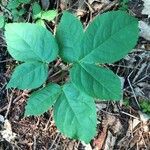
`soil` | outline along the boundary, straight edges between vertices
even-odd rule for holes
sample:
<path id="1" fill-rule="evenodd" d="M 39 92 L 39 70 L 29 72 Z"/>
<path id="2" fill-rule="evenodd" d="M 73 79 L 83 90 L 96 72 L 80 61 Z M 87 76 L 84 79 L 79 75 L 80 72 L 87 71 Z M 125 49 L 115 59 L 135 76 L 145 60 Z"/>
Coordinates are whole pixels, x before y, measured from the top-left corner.
<path id="1" fill-rule="evenodd" d="M 9 150 L 13 149 L 18 150 L 90 150 L 95 149 L 114 150 L 125 150 L 129 149 L 134 150 L 150 150 L 150 123 L 149 118 L 146 114 L 142 113 L 139 102 L 143 100 L 150 101 L 150 41 L 140 37 L 135 49 L 123 59 L 116 63 L 107 65 L 112 70 L 121 77 L 124 84 L 123 88 L 124 92 L 124 98 L 128 100 L 130 105 L 126 106 L 123 102 L 97 102 L 97 113 L 98 117 L 97 134 L 90 144 L 85 144 L 85 143 L 69 139 L 64 136 L 56 129 L 54 121 L 52 117 L 53 111 L 50 110 L 39 117 L 28 117 L 24 118 L 24 110 L 28 96 L 29 98 L 30 91 L 24 91 L 13 89 L 6 89 L 6 85 L 10 78 L 14 67 L 16 66 L 18 62 L 14 61 L 7 52 L 7 48 L 3 36 L 3 32 L 1 29 L 0 34 L 0 130 L 2 131 L 6 129 L 6 124 L 5 120 L 7 120 L 7 128 L 9 125 L 9 137 L 13 137 L 9 142 L 0 133 L 0 149 L 5 150 Z M 65 9 L 69 10 L 79 16 L 84 26 L 87 26 L 89 23 L 97 14 L 118 9 L 118 1 L 109 0 L 95 1 L 94 0 L 84 3 L 80 0 L 78 1 L 74 0 L 68 1 L 62 0 L 59 2 L 54 0 L 48 4 L 49 8 L 58 9 L 60 12 Z M 150 24 L 148 16 L 141 13 L 143 8 L 143 0 L 131 0 L 129 3 L 129 12 L 140 20 L 146 21 L 149 25 Z M 68 72 L 58 72 L 60 66 L 58 65 L 52 72 L 49 81 L 61 83 L 68 78 Z M 53 31 L 60 18 L 56 18 L 55 22 L 51 23 L 47 23 L 48 28 L 52 29 Z M 43 0 L 39 3 L 45 8 L 46 6 Z M 60 65 L 66 65 L 62 61 Z M 54 66 L 55 62 L 49 65 Z"/>
<path id="2" fill-rule="evenodd" d="M 7 103 L 6 96 L 6 91 L 5 86 L 6 88 L 7 81 L 5 73 L 6 73 L 6 62 L 5 62 L 7 58 L 7 54 L 5 45 L 4 45 L 5 43 L 2 37 L 3 33 L 4 32 L 0 31 L 0 105 L 3 109 L 4 105 L 5 107 Z"/>

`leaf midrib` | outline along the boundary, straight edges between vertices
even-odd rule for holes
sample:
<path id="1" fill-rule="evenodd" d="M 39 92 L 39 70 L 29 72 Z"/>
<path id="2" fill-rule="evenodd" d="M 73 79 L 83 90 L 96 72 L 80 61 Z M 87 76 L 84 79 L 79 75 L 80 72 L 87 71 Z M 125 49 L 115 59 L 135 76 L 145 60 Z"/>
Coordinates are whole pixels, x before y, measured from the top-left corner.
<path id="1" fill-rule="evenodd" d="M 68 102 L 68 98 L 64 90 L 63 89 L 64 95 L 65 97 L 67 102 L 70 107 L 71 111 L 74 113 L 75 117 L 79 123 L 80 123 L 80 122 L 76 116 L 76 114 L 72 108 L 69 101 Z"/>
<path id="2" fill-rule="evenodd" d="M 14 32 L 17 36 L 21 37 L 19 38 L 21 39 L 30 47 L 32 51 L 40 60 L 41 61 L 43 62 L 43 59 L 37 54 L 36 53 L 34 50 L 27 41 L 16 32 L 13 30 L 11 31 Z"/>
<path id="3" fill-rule="evenodd" d="M 43 104 L 45 101 L 48 101 L 49 99 L 53 97 L 56 97 L 60 95 L 60 93 L 57 93 L 52 95 L 41 100 L 41 101 L 39 101 L 39 103 L 36 103 L 36 104 Z M 56 102 L 56 99 L 53 102 L 51 101 L 52 102 L 51 105 L 47 107 L 51 107 Z M 31 98 L 34 99 L 34 97 Z M 47 111 L 46 109 L 45 111 Z M 36 105 L 39 106 L 39 105 Z M 35 104 L 35 103 L 34 103 Z"/>
<path id="4" fill-rule="evenodd" d="M 113 93 L 111 94 L 116 96 L 115 97 L 117 96 L 108 89 L 101 83 L 99 82 L 101 81 L 96 80 L 98 79 L 94 77 L 96 76 L 94 76 L 89 72 L 88 71 L 84 66 L 84 64 L 83 66 L 80 62 L 81 67 L 93 78 L 103 87 L 110 93 Z"/>
<path id="5" fill-rule="evenodd" d="M 83 126 L 81 122 L 79 121 L 77 116 L 76 115 L 76 114 L 72 108 L 69 101 L 68 100 L 67 95 L 66 95 L 64 90 L 63 89 L 64 95 L 65 97 L 67 102 L 70 107 L 71 111 L 73 112 L 75 117 L 77 121 L 80 125 L 81 128 Z M 78 131 L 78 129 L 76 125 L 76 127 L 77 131 Z M 78 137 L 79 136 L 78 132 L 77 133 Z M 91 118 L 90 119 L 89 117 L 87 118 L 91 120 Z M 88 132 L 91 134 L 89 131 Z M 93 122 L 94 121 L 92 121 L 92 122 Z"/>
<path id="6" fill-rule="evenodd" d="M 28 75 L 28 77 L 30 73 L 31 74 L 33 72 L 35 72 L 35 70 L 43 67 L 45 68 L 47 66 L 43 63 L 38 63 L 36 64 L 35 62 L 35 64 L 37 67 L 32 70 L 26 74 L 23 75 L 25 76 L 20 76 L 20 80 L 21 78 L 25 78 L 23 77 Z M 33 64 L 32 62 L 31 64 Z M 17 81 L 19 81 L 18 79 Z M 24 64 L 25 64 L 25 63 L 24 62 Z M 40 65 L 38 65 L 38 64 L 39 64 Z M 15 81 L 16 81 L 16 80 L 15 79 Z"/>

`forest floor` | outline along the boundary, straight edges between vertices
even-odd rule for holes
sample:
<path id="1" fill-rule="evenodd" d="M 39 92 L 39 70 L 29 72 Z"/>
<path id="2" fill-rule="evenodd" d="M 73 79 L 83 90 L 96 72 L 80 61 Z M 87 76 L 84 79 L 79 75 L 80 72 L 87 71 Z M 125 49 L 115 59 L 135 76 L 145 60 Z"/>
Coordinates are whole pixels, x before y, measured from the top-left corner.
<path id="1" fill-rule="evenodd" d="M 131 53 L 123 59 L 113 64 L 109 64 L 108 67 L 112 70 L 119 76 L 120 76 L 122 81 L 124 94 L 124 100 L 117 102 L 96 102 L 98 119 L 97 126 L 97 134 L 90 144 L 86 144 L 82 142 L 69 139 L 62 135 L 56 128 L 52 116 L 53 111 L 50 110 L 39 117 L 28 117 L 24 118 L 24 109 L 26 104 L 26 100 L 31 92 L 26 90 L 25 91 L 13 89 L 6 89 L 6 86 L 11 76 L 13 70 L 17 63 L 15 62 L 7 52 L 7 49 L 3 34 L 3 30 L 0 30 L 0 150 L 9 150 L 13 149 L 18 150 L 102 150 L 150 150 L 150 119 L 149 121 L 150 109 L 146 110 L 142 107 L 144 102 L 147 107 L 150 106 L 150 17 L 150 1 L 149 4 L 149 12 L 143 13 L 147 3 L 143 0 L 130 0 L 127 6 L 129 13 L 139 19 L 140 36 L 137 44 Z M 81 0 L 62 0 L 58 1 L 52 0 L 51 3 L 46 4 L 47 9 L 56 9 L 60 12 L 64 10 L 67 10 L 72 12 L 79 17 L 85 27 L 86 27 L 95 16 L 102 13 L 113 10 L 118 10 L 120 6 L 118 0 L 89 0 L 85 1 Z M 66 78 L 68 73 L 62 72 L 57 74 L 57 68 L 55 68 L 54 73 L 55 75 L 51 77 L 51 81 L 60 82 L 65 78 Z M 59 22 L 59 18 L 57 18 L 52 22 L 46 22 L 47 27 L 53 31 Z M 38 3 L 45 9 L 44 0 L 42 0 Z M 29 15 L 25 15 L 25 19 L 30 21 Z M 4 9 L 0 6 L 0 11 L 4 11 Z"/>

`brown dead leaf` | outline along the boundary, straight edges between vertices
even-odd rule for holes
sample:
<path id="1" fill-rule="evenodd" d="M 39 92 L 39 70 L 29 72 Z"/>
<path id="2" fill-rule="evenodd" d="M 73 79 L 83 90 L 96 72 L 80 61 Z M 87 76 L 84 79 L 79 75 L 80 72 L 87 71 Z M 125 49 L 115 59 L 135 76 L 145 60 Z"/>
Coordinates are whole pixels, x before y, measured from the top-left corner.
<path id="1" fill-rule="evenodd" d="M 98 137 L 93 143 L 94 147 L 95 145 L 95 150 L 101 150 L 105 141 L 107 133 L 108 125 L 106 125 L 103 129 L 101 133 L 100 133 Z"/>
<path id="2" fill-rule="evenodd" d="M 99 135 L 97 139 L 95 140 L 93 144 L 94 144 L 96 150 L 100 150 L 104 147 L 105 150 L 107 150 L 108 148 L 108 143 L 112 142 L 111 143 L 109 148 L 110 149 L 111 146 L 113 148 L 118 135 L 120 135 L 121 132 L 123 127 L 122 126 L 122 125 L 118 117 L 112 114 L 110 114 L 106 113 L 105 115 L 104 113 L 104 116 L 102 120 L 102 131 Z"/>

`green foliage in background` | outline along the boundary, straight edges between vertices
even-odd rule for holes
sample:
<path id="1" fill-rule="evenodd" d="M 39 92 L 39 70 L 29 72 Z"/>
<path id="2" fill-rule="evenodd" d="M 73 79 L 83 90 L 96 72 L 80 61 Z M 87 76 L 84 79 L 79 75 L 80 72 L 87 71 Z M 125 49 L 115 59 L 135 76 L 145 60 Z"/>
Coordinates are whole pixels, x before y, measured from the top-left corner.
<path id="1" fill-rule="evenodd" d="M 128 6 L 129 0 L 119 0 L 119 2 L 120 8 L 118 9 L 125 11 L 129 9 Z"/>
<path id="2" fill-rule="evenodd" d="M 150 100 L 140 100 L 139 103 L 139 105 L 141 109 L 141 111 L 149 115 L 150 115 Z M 129 99 L 125 99 L 124 98 L 123 103 L 126 107 L 130 107 Z"/>
<path id="3" fill-rule="evenodd" d="M 49 21 L 55 20 L 53 19 L 57 16 L 57 12 L 58 11 L 54 10 L 43 11 L 40 6 L 37 2 L 35 2 L 32 7 L 33 17 L 34 20 L 35 18 L 35 22 L 40 25 L 46 28 L 44 21 L 44 20 Z"/>
<path id="4" fill-rule="evenodd" d="M 22 15 L 23 15 L 28 11 L 23 7 L 21 6 L 29 3 L 30 3 L 30 0 L 9 0 L 7 6 L 6 7 L 9 11 L 10 9 L 11 14 L 13 18 L 13 22 L 17 22 L 22 21 L 23 17 L 22 19 Z"/>
<path id="5" fill-rule="evenodd" d="M 0 13 L 0 28 L 4 27 L 5 23 L 6 21 L 6 23 L 11 21 L 12 22 L 28 22 L 32 20 L 32 22 L 36 22 L 37 24 L 41 25 L 46 28 L 45 21 L 49 21 L 47 22 L 53 21 L 56 16 L 58 15 L 56 10 L 45 10 L 47 11 L 42 10 L 41 6 L 40 6 L 39 2 L 28 0 L 11 0 L 7 1 L 2 1 L 2 3 L 1 5 L 3 9 L 3 11 L 2 16 Z"/>
<path id="6" fill-rule="evenodd" d="M 54 118 L 56 125 L 60 131 L 68 137 L 81 140 L 89 143 L 96 133 L 96 107 L 94 103 L 94 99 L 97 98 L 100 100 L 112 100 L 117 101 L 123 98 L 122 97 L 123 93 L 119 77 L 110 70 L 104 67 L 104 63 L 112 63 L 119 60 L 129 53 L 136 44 L 138 37 L 138 23 L 137 19 L 122 11 L 111 11 L 97 16 L 89 25 L 86 30 L 84 30 L 82 24 L 75 16 L 68 12 L 64 12 L 56 32 L 56 36 L 52 35 L 52 33 L 45 28 L 36 24 L 20 23 L 7 24 L 5 28 L 5 34 L 8 51 L 15 60 L 23 62 L 17 67 L 12 75 L 12 77 L 7 86 L 8 88 L 31 89 L 40 88 L 40 89 L 32 93 L 27 102 L 25 114 L 26 116 L 35 115 L 41 115 L 54 105 Z M 49 83 L 46 87 L 45 83 L 48 76 L 48 64 L 58 58 L 59 56 L 63 61 L 68 63 L 72 67 L 69 70 L 69 81 L 63 85 Z M 33 10 L 35 12 L 35 16 L 40 14 L 40 19 L 45 20 L 51 19 L 48 12 L 43 14 L 37 5 Z M 53 18 L 56 16 L 52 14 Z M 44 83 L 45 86 L 41 87 Z"/>
<path id="7" fill-rule="evenodd" d="M 143 112 L 149 115 L 150 115 L 150 101 L 148 100 L 141 100 L 140 103 L 141 108 Z"/>

